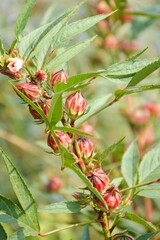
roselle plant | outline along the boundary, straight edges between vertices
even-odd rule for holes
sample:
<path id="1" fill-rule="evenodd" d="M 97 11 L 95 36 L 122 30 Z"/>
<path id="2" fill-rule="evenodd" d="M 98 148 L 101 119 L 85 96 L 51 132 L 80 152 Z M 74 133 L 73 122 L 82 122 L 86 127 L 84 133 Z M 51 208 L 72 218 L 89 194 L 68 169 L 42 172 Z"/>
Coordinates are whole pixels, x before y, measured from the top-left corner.
<path id="1" fill-rule="evenodd" d="M 136 140 L 133 141 L 123 156 L 121 166 L 122 178 L 110 179 L 110 171 L 104 171 L 103 164 L 108 154 L 121 143 L 123 139 L 118 141 L 103 151 L 98 150 L 93 135 L 80 129 L 81 125 L 100 112 L 114 104 L 126 95 L 160 88 L 158 84 L 135 86 L 153 72 L 160 67 L 160 60 L 156 58 L 148 59 L 138 59 L 145 50 L 120 63 L 115 63 L 105 69 L 71 76 L 68 66 L 68 61 L 88 46 L 95 37 L 72 46 L 68 43 L 79 34 L 86 31 L 94 25 L 113 14 L 117 14 L 118 10 L 105 14 L 101 14 L 73 22 L 69 22 L 76 14 L 82 3 L 67 10 L 55 20 L 48 23 L 25 35 L 23 33 L 32 9 L 36 2 L 35 0 L 28 0 L 17 20 L 14 31 L 15 38 L 8 50 L 1 42 L 0 49 L 1 53 L 0 60 L 0 72 L 13 80 L 9 81 L 17 95 L 28 107 L 29 112 L 37 123 L 43 124 L 46 135 L 46 141 L 53 154 L 61 157 L 61 170 L 70 169 L 83 181 L 84 187 L 73 193 L 74 201 L 61 202 L 45 206 L 37 210 L 37 204 L 20 174 L 3 149 L 0 150 L 14 190 L 19 201 L 19 206 L 4 196 L 0 196 L 0 222 L 17 226 L 15 232 L 9 236 L 1 224 L 0 233 L 3 239 L 24 239 L 29 236 L 44 237 L 51 235 L 50 239 L 54 239 L 54 233 L 70 228 L 85 225 L 92 225 L 101 226 L 103 235 L 102 239 L 150 239 L 160 231 L 158 226 L 127 210 L 136 196 L 145 196 L 149 198 L 159 198 L 160 180 L 159 174 L 160 166 L 160 149 L 159 145 L 152 149 L 142 157 L 139 153 Z M 79 212 L 87 207 L 92 211 L 92 217 L 86 222 L 79 222 L 59 229 L 55 229 L 45 233 L 40 230 L 40 224 L 37 211 L 53 213 L 62 208 L 64 212 L 82 213 Z M 103 99 L 95 99 L 94 103 L 89 104 L 82 90 L 91 84 L 99 77 L 126 85 L 112 93 L 105 95 Z M 119 230 L 119 224 L 122 218 L 143 225 L 147 232 L 142 236 L 137 232 L 133 232 L 128 227 L 123 231 Z M 84 232 L 83 239 L 90 239 L 87 227 Z M 50 183 L 48 190 L 52 187 Z"/>

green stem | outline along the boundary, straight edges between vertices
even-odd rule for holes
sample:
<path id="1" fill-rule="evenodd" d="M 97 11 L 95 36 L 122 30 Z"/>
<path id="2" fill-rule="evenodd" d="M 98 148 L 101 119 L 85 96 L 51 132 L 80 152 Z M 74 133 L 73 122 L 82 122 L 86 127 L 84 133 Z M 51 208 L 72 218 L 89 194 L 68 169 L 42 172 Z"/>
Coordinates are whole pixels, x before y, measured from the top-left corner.
<path id="1" fill-rule="evenodd" d="M 157 178 L 157 179 L 144 183 L 135 185 L 135 186 L 130 187 L 120 190 L 120 193 L 133 189 L 144 186 L 159 182 L 160 182 L 160 178 Z"/>
<path id="2" fill-rule="evenodd" d="M 100 222 L 102 227 L 105 239 L 106 240 L 112 239 L 111 238 L 111 236 L 109 228 L 109 223 L 107 214 L 104 212 L 103 212 L 101 217 L 102 219 Z"/>
<path id="3" fill-rule="evenodd" d="M 38 236 L 44 237 L 58 232 L 69 229 L 70 228 L 76 227 L 88 224 L 95 223 L 96 221 L 95 220 L 93 221 L 94 220 L 82 223 L 78 223 L 70 225 L 65 227 L 50 231 L 46 233 L 39 233 Z"/>

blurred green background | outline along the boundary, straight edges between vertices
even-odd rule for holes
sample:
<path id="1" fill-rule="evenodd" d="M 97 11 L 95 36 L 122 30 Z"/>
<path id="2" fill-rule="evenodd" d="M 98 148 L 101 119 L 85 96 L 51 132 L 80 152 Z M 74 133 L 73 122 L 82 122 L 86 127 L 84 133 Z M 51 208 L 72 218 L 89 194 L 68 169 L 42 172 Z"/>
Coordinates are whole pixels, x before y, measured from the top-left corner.
<path id="1" fill-rule="evenodd" d="M 28 185 L 36 200 L 39 207 L 50 203 L 67 200 L 73 200 L 72 194 L 84 185 L 80 181 L 70 170 L 60 171 L 60 159 L 46 152 L 49 150 L 45 143 L 46 139 L 45 130 L 43 125 L 36 125 L 33 119 L 29 114 L 27 106 L 22 103 L 13 90 L 9 82 L 7 77 L 0 75 L 0 86 L 1 90 L 0 99 L 0 144 L 5 150 L 13 161 Z M 126 100 L 124 99 L 110 108 L 92 118 L 89 122 L 93 127 L 97 148 L 103 149 L 126 135 L 125 140 L 107 160 L 104 164 L 104 168 L 107 172 L 112 165 L 111 177 L 119 177 L 119 171 L 120 161 L 126 147 L 134 138 L 134 134 L 127 121 L 122 114 L 122 110 L 126 105 Z M 139 51 L 148 46 L 148 50 L 143 54 L 143 58 L 152 57 L 156 57 L 160 55 L 160 47 L 159 43 L 160 35 L 160 23 L 159 19 L 139 16 L 134 16 L 133 21 L 119 26 L 118 30 L 113 29 L 115 36 L 122 39 L 125 38 L 137 40 Z M 117 48 L 115 49 L 109 49 L 97 46 L 95 41 L 91 47 L 87 49 L 70 61 L 69 66 L 71 75 L 88 71 L 104 68 L 116 61 L 124 60 L 127 56 Z M 25 31 L 27 33 L 50 20 L 55 18 L 66 9 L 76 4 L 78 0 L 59 0 L 61 1 L 38 0 Z M 0 35 L 3 41 L 6 46 L 10 44 L 14 37 L 13 28 L 18 14 L 22 8 L 24 1 L 20 0 L 6 0 L 0 2 Z M 93 218 L 94 214 L 89 211 L 83 210 L 81 214 L 40 214 L 40 219 L 42 232 L 44 232 L 64 226 L 67 224 L 79 222 L 88 220 L 88 217 Z M 91 101 L 110 92 L 123 86 L 119 84 L 112 83 L 106 80 L 99 78 L 87 89 L 83 92 L 86 98 Z M 6 170 L 1 160 L 0 189 L 0 194 L 17 201 L 10 184 Z M 160 1 L 148 0 L 135 1 L 127 1 L 130 8 L 136 10 L 148 9 L 153 13 L 160 11 Z M 81 239 L 83 227 L 78 227 L 44 238 L 48 240 L 52 239 L 59 240 Z M 159 102 L 159 90 L 154 91 L 132 96 L 136 107 L 141 105 L 147 101 L 154 101 Z M 90 0 L 82 7 L 77 16 L 78 19 L 95 14 L 94 7 L 97 2 Z M 62 180 L 63 186 L 57 191 L 48 191 L 46 186 L 51 176 L 57 176 Z M 154 217 L 153 221 L 157 223 L 160 221 L 160 205 L 157 201 L 153 201 L 154 211 Z M 91 239 L 104 239 L 96 225 L 90 227 Z M 159 130 L 160 118 L 154 120 L 155 141 L 159 141 L 160 136 Z M 159 73 L 158 71 L 145 80 L 148 83 L 159 82 Z M 82 39 L 89 35 L 99 34 L 99 29 L 96 27 L 84 34 L 78 37 Z M 137 202 L 141 207 L 140 214 L 145 216 L 142 199 L 137 198 Z M 121 229 L 128 224 L 133 230 L 137 228 L 136 224 L 131 226 L 127 223 L 121 222 Z M 8 232 L 12 232 L 13 229 L 4 224 Z M 139 233 L 146 231 L 139 226 Z M 36 238 L 27 238 L 31 240 Z"/>

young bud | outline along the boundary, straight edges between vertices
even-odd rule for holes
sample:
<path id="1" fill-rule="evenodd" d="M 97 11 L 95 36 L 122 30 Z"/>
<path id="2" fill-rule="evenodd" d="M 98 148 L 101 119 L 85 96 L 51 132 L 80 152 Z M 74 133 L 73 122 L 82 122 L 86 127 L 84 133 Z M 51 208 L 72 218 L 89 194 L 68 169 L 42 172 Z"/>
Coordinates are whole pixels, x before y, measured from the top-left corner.
<path id="1" fill-rule="evenodd" d="M 35 80 L 38 82 L 43 82 L 47 80 L 47 76 L 46 72 L 42 70 L 38 70 L 34 75 Z"/>
<path id="2" fill-rule="evenodd" d="M 39 98 L 41 93 L 41 89 L 35 84 L 30 82 L 26 82 L 19 84 L 15 85 L 18 90 L 19 90 L 26 95 L 26 96 L 32 100 L 38 99 Z"/>
<path id="3" fill-rule="evenodd" d="M 65 104 L 66 112 L 71 119 L 75 120 L 77 119 L 85 113 L 87 102 L 85 98 L 83 97 L 81 93 L 77 92 L 75 92 L 68 96 L 68 98 L 66 100 Z"/>
<path id="4" fill-rule="evenodd" d="M 141 125 L 145 124 L 149 121 L 150 117 L 150 112 L 146 109 L 139 109 L 137 110 L 130 115 L 130 118 L 131 122 L 137 125 Z"/>
<path id="5" fill-rule="evenodd" d="M 157 103 L 151 102 L 149 102 L 145 104 L 144 107 L 146 109 L 151 113 L 153 117 L 158 117 L 160 114 L 160 105 L 155 104 Z"/>
<path id="6" fill-rule="evenodd" d="M 116 36 L 112 35 L 107 36 L 104 40 L 104 47 L 109 49 L 113 49 L 117 48 L 118 44 L 118 42 Z"/>
<path id="7" fill-rule="evenodd" d="M 96 6 L 96 10 L 98 14 L 106 14 L 111 12 L 112 11 L 110 7 L 109 8 L 105 1 L 99 1 Z"/>
<path id="8" fill-rule="evenodd" d="M 111 190 L 108 190 L 105 192 L 103 197 L 108 206 L 108 209 L 111 210 L 112 210 L 118 207 L 121 201 L 121 197 L 119 191 L 119 189 L 117 188 L 115 188 Z M 103 206 L 102 202 L 101 205 L 102 206 Z"/>
<path id="9" fill-rule="evenodd" d="M 109 180 L 107 176 L 103 170 L 99 168 L 95 169 L 93 171 L 89 171 L 87 174 L 87 176 L 92 183 L 95 188 L 100 192 L 104 191 L 107 188 Z"/>
<path id="10" fill-rule="evenodd" d="M 46 186 L 47 190 L 54 192 L 59 190 L 62 186 L 62 182 L 60 178 L 55 176 L 51 176 L 53 177 L 50 177 L 48 184 Z"/>
<path id="11" fill-rule="evenodd" d="M 69 135 L 66 133 L 62 131 L 55 131 L 55 133 L 60 144 L 61 145 L 66 148 L 69 148 L 71 146 L 72 142 L 72 141 Z M 49 147 L 50 146 L 56 154 L 57 153 L 59 152 L 58 146 L 56 142 L 56 141 L 51 133 L 49 133 L 47 141 Z"/>
<path id="12" fill-rule="evenodd" d="M 18 72 L 23 66 L 24 62 L 23 60 L 17 57 L 13 58 L 9 58 L 8 60 L 9 64 L 7 66 L 12 73 Z"/>
<path id="13" fill-rule="evenodd" d="M 4 69 L 6 70 L 1 71 L 1 73 L 7 76 L 8 76 L 13 79 L 20 79 L 21 77 L 21 76 L 20 72 L 12 72 L 8 69 Z"/>
<path id="14" fill-rule="evenodd" d="M 51 86 L 54 87 L 56 82 L 62 82 L 66 84 L 67 84 L 67 80 L 69 76 L 68 75 L 63 69 L 53 74 L 50 83 L 51 81 Z"/>
<path id="15" fill-rule="evenodd" d="M 88 138 L 81 138 L 77 139 L 77 140 L 75 144 L 75 147 L 76 153 L 78 157 L 84 160 L 88 160 L 93 156 L 94 152 L 94 145 L 92 141 Z"/>

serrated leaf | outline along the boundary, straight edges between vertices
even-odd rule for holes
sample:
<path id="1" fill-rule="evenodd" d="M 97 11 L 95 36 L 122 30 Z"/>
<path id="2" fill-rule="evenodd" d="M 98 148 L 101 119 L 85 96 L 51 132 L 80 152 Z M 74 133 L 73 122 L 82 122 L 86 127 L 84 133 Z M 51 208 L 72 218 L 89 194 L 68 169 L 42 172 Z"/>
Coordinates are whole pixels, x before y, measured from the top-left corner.
<path id="1" fill-rule="evenodd" d="M 61 131 L 74 133 L 78 135 L 87 136 L 93 137 L 93 135 L 87 133 L 79 130 L 75 128 L 67 127 L 54 127 L 55 130 L 60 130 Z"/>
<path id="2" fill-rule="evenodd" d="M 21 13 L 20 14 L 17 19 L 14 31 L 17 37 L 18 36 L 23 32 L 23 31 L 27 23 L 32 10 L 32 9 L 36 3 L 36 0 L 27 0 L 27 2 L 22 9 Z"/>
<path id="3" fill-rule="evenodd" d="M 0 239 L 5 240 L 7 240 L 7 235 L 2 225 L 0 223 Z"/>
<path id="4" fill-rule="evenodd" d="M 106 95 L 106 96 L 96 98 L 92 99 L 89 101 L 87 106 L 88 106 L 89 111 L 81 117 L 76 121 L 76 126 L 78 126 L 82 124 L 84 122 L 85 122 L 92 117 L 108 107 L 109 100 L 111 99 L 112 95 L 111 93 L 107 94 Z"/>
<path id="5" fill-rule="evenodd" d="M 131 87 L 134 86 L 139 83 L 145 78 L 153 72 L 160 67 L 160 59 L 152 63 L 145 67 L 136 74 L 135 75 L 131 80 L 128 85 L 127 87 Z"/>
<path id="6" fill-rule="evenodd" d="M 96 38 L 94 37 L 89 39 L 88 39 L 85 41 L 81 43 L 70 47 L 66 49 L 65 49 L 58 54 L 57 55 L 53 60 L 51 60 L 47 66 L 47 68 L 49 71 L 53 69 L 57 69 L 58 67 L 62 65 L 68 61 L 83 50 L 88 46 L 89 46 L 91 42 Z"/>
<path id="7" fill-rule="evenodd" d="M 33 51 L 40 42 L 46 35 L 47 34 L 51 32 L 49 31 L 52 31 L 54 27 L 58 24 L 59 27 L 61 27 L 61 26 L 60 22 L 67 18 L 68 20 L 68 15 L 72 13 L 72 11 L 74 16 L 74 14 L 81 4 L 73 8 L 69 9 L 66 11 L 59 17 L 55 20 L 54 20 L 47 24 L 33 31 L 21 39 L 21 40 L 18 44 L 18 48 L 21 56 L 24 58 L 28 57 L 31 52 L 32 51 Z"/>
<path id="8" fill-rule="evenodd" d="M 140 236 L 141 237 L 136 238 L 136 240 L 151 240 L 152 238 L 153 237 L 159 233 L 159 231 L 155 231 L 157 232 L 148 233 Z"/>
<path id="9" fill-rule="evenodd" d="M 102 73 L 105 71 L 103 69 L 102 71 L 87 73 L 80 74 L 73 76 L 69 77 L 67 80 L 68 83 L 67 84 L 58 82 L 55 85 L 55 92 L 68 91 L 76 85 L 81 83 L 86 80 L 90 78 L 97 77 Z"/>
<path id="10" fill-rule="evenodd" d="M 81 203 L 77 201 L 69 201 L 65 202 L 61 202 L 55 203 L 48 205 L 45 206 L 38 209 L 39 212 L 52 213 L 79 213 L 81 211 L 82 207 L 81 208 Z"/>
<path id="11" fill-rule="evenodd" d="M 0 152 L 1 154 L 7 169 L 9 176 L 11 182 L 14 190 L 19 201 L 28 218 L 28 222 L 29 220 L 32 227 L 32 228 L 39 231 L 40 227 L 39 228 L 39 223 L 37 213 L 37 208 L 34 200 L 27 186 L 17 170 L 4 151 L 0 148 Z"/>
<path id="12" fill-rule="evenodd" d="M 140 217 L 133 213 L 125 212 L 125 218 L 137 223 L 138 223 L 146 227 L 148 230 L 153 231 L 157 230 L 156 228 L 151 222 L 147 221 L 144 219 Z"/>
<path id="13" fill-rule="evenodd" d="M 160 184 L 158 183 L 156 184 L 154 184 L 142 187 L 137 189 L 138 193 L 137 195 L 140 196 L 149 198 L 154 199 L 159 199 L 160 197 Z"/>
<path id="14" fill-rule="evenodd" d="M 157 145 L 157 146 L 147 153 L 143 158 L 140 164 L 139 171 L 140 179 L 140 183 L 143 183 L 154 180 L 154 179 L 159 178 L 160 166 L 160 145 Z"/>
<path id="15" fill-rule="evenodd" d="M 124 155 L 122 159 L 122 166 L 121 164 L 122 172 L 123 176 L 126 181 L 128 185 L 129 186 L 133 186 L 135 185 L 137 169 L 139 158 L 140 158 L 138 149 L 136 140 L 135 142 L 134 140 L 127 150 Z"/>
<path id="16" fill-rule="evenodd" d="M 110 16 L 117 11 L 117 10 L 108 14 L 102 14 L 94 16 L 88 17 L 84 19 L 74 22 L 65 26 L 64 27 L 56 36 L 53 43 L 53 47 L 57 48 L 58 46 L 59 48 L 67 45 L 69 41 L 75 37 L 77 35 L 78 35 L 83 32 L 89 29 L 100 21 L 104 19 L 105 19 Z"/>
<path id="17" fill-rule="evenodd" d="M 99 155 L 98 156 L 98 161 L 101 163 L 105 160 L 108 155 L 109 154 L 116 149 L 117 146 L 123 141 L 125 137 L 123 137 L 123 138 L 113 144 L 109 146 Z"/>
<path id="18" fill-rule="evenodd" d="M 105 201 L 104 200 L 102 196 L 97 190 L 97 189 L 93 187 L 92 183 L 90 181 L 82 171 L 75 166 L 73 165 L 68 164 L 70 165 L 67 165 L 67 167 L 74 171 L 81 179 L 86 185 L 91 192 L 103 203 L 107 210 L 108 208 Z"/>
<path id="19" fill-rule="evenodd" d="M 89 227 L 88 225 L 85 225 L 82 236 L 81 240 L 90 240 Z"/>
<path id="20" fill-rule="evenodd" d="M 54 94 L 54 95 L 51 102 L 50 110 L 48 115 L 48 119 L 50 123 L 52 126 L 55 125 L 61 120 L 63 112 L 62 94 Z"/>

